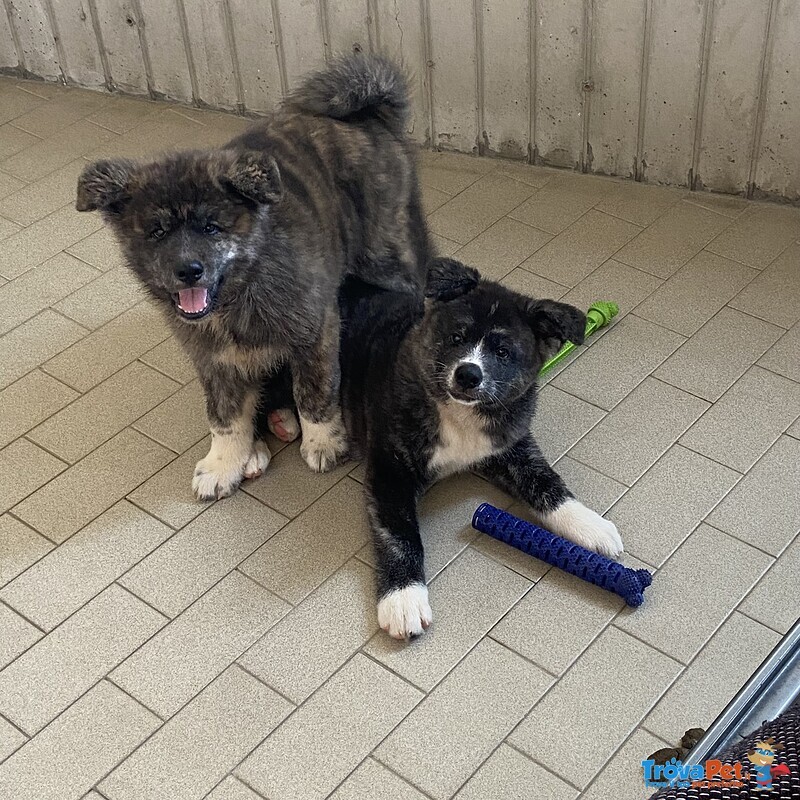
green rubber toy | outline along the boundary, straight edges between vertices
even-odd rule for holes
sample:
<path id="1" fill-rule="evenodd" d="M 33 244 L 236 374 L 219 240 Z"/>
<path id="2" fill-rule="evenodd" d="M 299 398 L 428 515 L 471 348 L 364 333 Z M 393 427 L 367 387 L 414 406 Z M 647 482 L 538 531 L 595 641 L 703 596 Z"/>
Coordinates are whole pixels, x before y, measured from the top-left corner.
<path id="1" fill-rule="evenodd" d="M 617 303 L 599 301 L 592 304 L 586 315 L 587 319 L 585 331 L 585 338 L 589 338 L 593 333 L 609 324 L 618 313 L 619 309 Z M 539 375 L 542 375 L 562 360 L 577 347 L 573 342 L 567 342 L 560 351 L 545 363 L 540 370 Z"/>

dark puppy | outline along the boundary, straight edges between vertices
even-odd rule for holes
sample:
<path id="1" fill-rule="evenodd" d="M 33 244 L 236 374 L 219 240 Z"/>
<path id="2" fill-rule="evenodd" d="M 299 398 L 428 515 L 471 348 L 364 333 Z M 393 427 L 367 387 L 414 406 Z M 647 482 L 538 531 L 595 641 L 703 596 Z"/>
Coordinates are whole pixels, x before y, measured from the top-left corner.
<path id="1" fill-rule="evenodd" d="M 547 529 L 591 549 L 613 557 L 622 552 L 622 543 L 614 525 L 577 501 L 543 457 L 530 433 L 536 401 L 536 378 L 541 365 L 567 340 L 582 343 L 586 317 L 572 306 L 548 300 L 533 300 L 493 282 L 480 280 L 476 271 L 448 258 L 433 262 L 428 277 L 425 301 L 348 281 L 341 294 L 342 322 L 342 404 L 352 448 L 366 460 L 366 494 L 378 564 L 378 616 L 381 627 L 397 639 L 419 635 L 432 621 L 423 567 L 423 551 L 415 509 L 420 495 L 435 481 L 454 472 L 472 469 L 529 505 Z"/>
<path id="2" fill-rule="evenodd" d="M 244 477 L 253 477 L 266 467 L 270 454 L 264 442 L 254 441 L 253 420 L 260 381 L 283 365 L 290 365 L 303 436 L 302 454 L 313 470 L 326 471 L 345 453 L 346 440 L 339 407 L 339 318 L 336 293 L 347 272 L 384 288 L 421 294 L 429 241 L 420 206 L 413 151 L 405 135 L 408 112 L 406 85 L 402 75 L 391 63 L 378 57 L 355 56 L 340 60 L 305 83 L 276 114 L 217 150 L 172 154 L 142 165 L 123 159 L 101 161 L 87 167 L 79 180 L 77 206 L 80 211 L 99 210 L 117 235 L 130 266 L 163 309 L 198 370 L 205 392 L 213 440 L 209 455 L 198 463 L 192 486 L 198 498 L 206 499 L 231 495 Z M 295 416 L 286 408 L 272 415 L 273 430 L 284 439 L 298 436 Z"/>

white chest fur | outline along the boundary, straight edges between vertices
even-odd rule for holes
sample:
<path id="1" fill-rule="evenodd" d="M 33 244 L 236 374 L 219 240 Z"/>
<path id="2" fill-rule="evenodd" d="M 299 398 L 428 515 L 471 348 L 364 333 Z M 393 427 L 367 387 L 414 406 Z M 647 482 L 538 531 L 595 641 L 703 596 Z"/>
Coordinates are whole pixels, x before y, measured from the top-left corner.
<path id="1" fill-rule="evenodd" d="M 484 432 L 482 422 L 473 407 L 453 402 L 438 404 L 440 422 L 439 441 L 434 451 L 430 464 L 432 470 L 439 472 L 440 476 L 468 469 L 475 464 L 493 454 L 496 449 L 488 435 Z"/>

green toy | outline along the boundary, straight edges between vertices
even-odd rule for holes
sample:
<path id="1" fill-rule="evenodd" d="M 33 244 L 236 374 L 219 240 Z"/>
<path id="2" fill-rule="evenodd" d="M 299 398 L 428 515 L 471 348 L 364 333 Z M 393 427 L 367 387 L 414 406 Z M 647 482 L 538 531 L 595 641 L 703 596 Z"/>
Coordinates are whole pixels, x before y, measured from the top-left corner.
<path id="1" fill-rule="evenodd" d="M 619 309 L 616 303 L 599 301 L 592 304 L 586 315 L 587 319 L 585 333 L 586 339 L 598 330 L 608 325 L 618 313 Z M 577 347 L 573 342 L 567 342 L 558 353 L 548 360 L 540 370 L 539 375 L 542 375 L 562 360 Z"/>

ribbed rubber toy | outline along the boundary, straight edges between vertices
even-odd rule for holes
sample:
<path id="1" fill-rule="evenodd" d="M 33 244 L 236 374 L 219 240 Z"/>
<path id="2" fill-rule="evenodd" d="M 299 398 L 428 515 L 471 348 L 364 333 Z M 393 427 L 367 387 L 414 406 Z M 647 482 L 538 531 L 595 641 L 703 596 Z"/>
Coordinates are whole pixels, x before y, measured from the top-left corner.
<path id="1" fill-rule="evenodd" d="M 633 570 L 597 553 L 588 550 L 533 524 L 512 515 L 485 502 L 475 512 L 472 522 L 474 528 L 569 573 L 622 597 L 629 606 L 637 607 L 644 602 L 643 590 L 652 583 L 652 575 L 645 569 Z"/>

